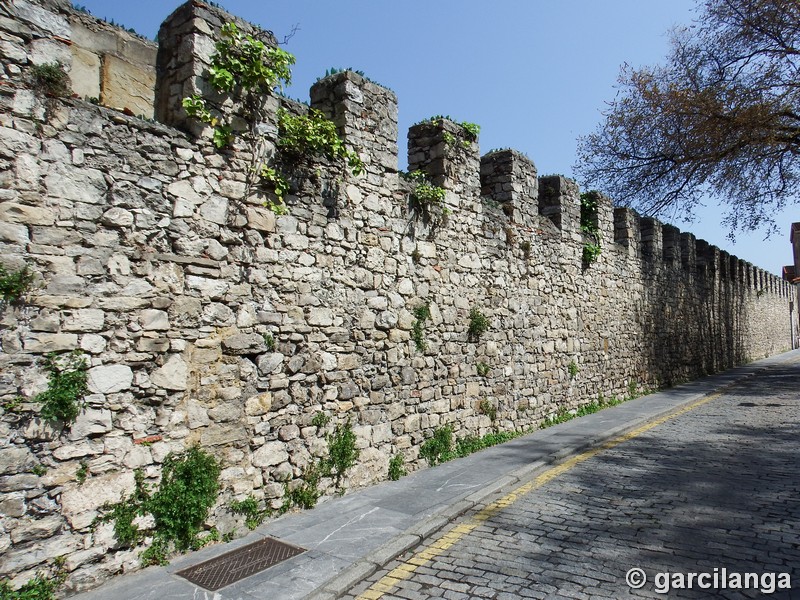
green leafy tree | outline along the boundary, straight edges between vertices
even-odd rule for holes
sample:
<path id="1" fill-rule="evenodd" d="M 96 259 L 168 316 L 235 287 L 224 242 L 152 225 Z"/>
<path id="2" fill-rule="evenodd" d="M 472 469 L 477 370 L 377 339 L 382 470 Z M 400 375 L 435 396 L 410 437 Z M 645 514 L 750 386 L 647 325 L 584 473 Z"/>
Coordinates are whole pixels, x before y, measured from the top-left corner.
<path id="1" fill-rule="evenodd" d="M 580 140 L 579 161 L 575 168 L 587 184 L 603 189 L 619 203 L 631 205 L 645 213 L 654 215 L 683 213 L 688 216 L 706 197 L 713 197 L 728 205 L 723 221 L 731 230 L 752 230 L 767 225 L 773 227 L 772 216 L 788 202 L 795 200 L 800 168 L 800 6 L 798 0 L 708 0 L 701 5 L 696 25 L 672 31 L 672 51 L 664 65 L 634 69 L 625 65 L 619 79 L 620 89 L 596 132 Z"/>

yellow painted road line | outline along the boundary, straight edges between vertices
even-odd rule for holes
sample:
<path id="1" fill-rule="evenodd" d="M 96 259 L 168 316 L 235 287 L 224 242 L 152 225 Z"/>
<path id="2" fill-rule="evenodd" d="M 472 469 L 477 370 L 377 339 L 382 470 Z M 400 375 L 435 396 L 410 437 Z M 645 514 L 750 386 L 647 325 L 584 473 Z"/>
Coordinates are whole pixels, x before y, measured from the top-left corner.
<path id="1" fill-rule="evenodd" d="M 356 600 L 377 600 L 397 587 L 400 581 L 409 579 L 419 567 L 427 564 L 443 554 L 448 549 L 501 510 L 512 505 L 523 496 L 540 487 L 579 464 L 600 453 L 638 436 L 674 418 L 682 415 L 723 395 L 735 384 L 731 384 L 719 391 L 704 397 L 666 415 L 644 424 L 626 433 L 571 458 L 545 471 L 529 482 L 518 487 L 499 499 L 487 505 L 465 522 L 454 527 L 441 537 L 433 541 L 425 548 L 392 570 L 358 596 Z"/>

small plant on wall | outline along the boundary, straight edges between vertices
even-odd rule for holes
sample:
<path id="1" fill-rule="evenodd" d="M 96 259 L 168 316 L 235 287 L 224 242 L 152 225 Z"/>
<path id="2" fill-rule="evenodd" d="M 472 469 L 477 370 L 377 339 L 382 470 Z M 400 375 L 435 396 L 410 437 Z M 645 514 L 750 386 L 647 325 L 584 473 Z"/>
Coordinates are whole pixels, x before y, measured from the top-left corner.
<path id="1" fill-rule="evenodd" d="M 47 63 L 33 66 L 30 72 L 32 88 L 37 92 L 48 96 L 61 98 L 71 95 L 71 82 L 69 76 L 62 65 L 58 63 Z"/>
<path id="2" fill-rule="evenodd" d="M 409 197 L 409 208 L 413 216 L 429 227 L 432 235 L 447 222 L 450 211 L 445 205 L 446 189 L 433 184 L 425 173 L 421 171 L 414 171 L 403 176 L 413 183 L 413 188 Z"/>
<path id="3" fill-rule="evenodd" d="M 459 122 L 448 116 L 437 115 L 425 120 L 423 123 L 428 122 L 434 125 L 442 127 L 444 119 L 457 125 L 456 133 L 452 133 L 448 131 L 444 131 L 442 135 L 446 145 L 450 148 L 469 148 L 472 143 L 477 141 L 480 131 L 480 126 L 474 123 L 463 121 Z"/>
<path id="4" fill-rule="evenodd" d="M 574 379 L 576 377 L 580 370 L 578 364 L 573 360 L 569 363 L 568 367 L 568 371 L 570 379 Z"/>
<path id="5" fill-rule="evenodd" d="M 41 415 L 44 419 L 61 421 L 68 425 L 74 422 L 82 409 L 84 397 L 88 390 L 87 379 L 87 364 L 86 359 L 82 352 L 77 350 L 70 353 L 60 355 L 52 352 L 46 356 L 44 366 L 49 375 L 48 386 L 46 390 L 35 397 L 34 401 L 41 403 Z"/>
<path id="6" fill-rule="evenodd" d="M 3 305 L 19 301 L 32 288 L 35 277 L 33 272 L 29 270 L 27 266 L 15 271 L 10 271 L 0 263 L 0 299 Z"/>
<path id="7" fill-rule="evenodd" d="M 478 342 L 481 337 L 490 328 L 490 320 L 482 313 L 480 309 L 476 307 L 472 307 L 469 316 L 469 324 L 467 333 L 469 341 Z"/>
<path id="8" fill-rule="evenodd" d="M 425 303 L 412 309 L 415 320 L 412 326 L 412 332 L 411 336 L 416 348 L 420 352 L 425 352 L 426 348 L 426 345 L 424 337 L 424 326 L 426 321 L 431 318 L 430 306 L 430 302 L 425 302 Z"/>

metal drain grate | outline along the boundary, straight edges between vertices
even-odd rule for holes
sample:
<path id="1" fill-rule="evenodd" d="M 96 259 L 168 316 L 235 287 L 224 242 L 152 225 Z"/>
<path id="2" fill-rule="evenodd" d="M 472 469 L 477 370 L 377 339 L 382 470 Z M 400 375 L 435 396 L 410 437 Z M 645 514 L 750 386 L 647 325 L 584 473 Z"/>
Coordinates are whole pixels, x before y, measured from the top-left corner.
<path id="1" fill-rule="evenodd" d="M 209 591 L 214 591 L 259 572 L 301 553 L 305 552 L 304 549 L 284 543 L 272 538 L 264 539 L 247 545 L 218 557 L 180 571 L 176 574 Z"/>

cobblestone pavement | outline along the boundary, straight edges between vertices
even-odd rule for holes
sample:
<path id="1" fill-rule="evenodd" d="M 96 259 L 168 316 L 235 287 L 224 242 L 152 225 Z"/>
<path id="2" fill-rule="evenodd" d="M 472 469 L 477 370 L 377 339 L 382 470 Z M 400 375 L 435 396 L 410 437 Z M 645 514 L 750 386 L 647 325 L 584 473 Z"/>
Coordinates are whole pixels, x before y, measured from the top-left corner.
<path id="1" fill-rule="evenodd" d="M 528 486 L 532 491 L 508 495 L 499 502 L 463 516 L 419 547 L 403 555 L 350 591 L 346 597 L 401 599 L 522 598 L 800 598 L 800 366 L 797 362 L 768 369 L 702 404 L 618 444 L 559 468 Z M 695 582 L 692 590 L 674 589 L 666 593 L 664 578 L 655 580 L 660 573 L 710 573 L 710 578 Z M 643 569 L 648 579 L 642 588 L 633 590 L 626 583 L 626 573 L 633 567 Z M 757 573 L 756 589 L 736 589 L 735 573 Z M 772 595 L 769 573 L 788 573 L 794 592 L 777 588 L 786 580 L 776 575 Z M 714 585 L 715 576 L 720 587 L 727 582 L 728 589 L 698 589 L 699 583 Z"/>

